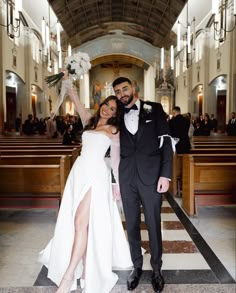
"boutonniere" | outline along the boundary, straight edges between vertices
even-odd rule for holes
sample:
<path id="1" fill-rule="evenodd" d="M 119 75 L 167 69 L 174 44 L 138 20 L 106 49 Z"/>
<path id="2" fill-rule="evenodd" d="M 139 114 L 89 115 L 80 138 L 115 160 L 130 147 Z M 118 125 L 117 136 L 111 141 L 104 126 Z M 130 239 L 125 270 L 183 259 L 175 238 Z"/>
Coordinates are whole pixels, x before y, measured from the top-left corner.
<path id="1" fill-rule="evenodd" d="M 147 115 L 148 114 L 152 112 L 152 106 L 148 104 L 144 104 L 143 107 L 143 108 Z"/>

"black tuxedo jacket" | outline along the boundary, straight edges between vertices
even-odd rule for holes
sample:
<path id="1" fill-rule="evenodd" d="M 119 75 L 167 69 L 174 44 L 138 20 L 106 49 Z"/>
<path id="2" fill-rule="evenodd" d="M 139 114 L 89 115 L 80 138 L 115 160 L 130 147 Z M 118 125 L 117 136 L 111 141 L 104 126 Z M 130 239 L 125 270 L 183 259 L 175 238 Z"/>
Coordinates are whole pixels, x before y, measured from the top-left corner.
<path id="1" fill-rule="evenodd" d="M 146 185 L 151 185 L 156 183 L 160 176 L 171 178 L 172 174 L 172 159 L 173 155 L 172 150 L 171 141 L 169 137 L 165 137 L 164 140 L 163 146 L 159 149 L 160 139 L 157 137 L 166 134 L 170 134 L 169 127 L 166 119 L 166 115 L 160 103 L 146 102 L 141 101 L 139 117 L 139 122 L 137 134 L 133 135 L 126 129 L 124 121 L 121 126 L 120 133 L 120 137 L 121 159 L 119 167 L 119 178 L 121 185 L 127 183 L 132 180 L 134 174 L 138 173 L 140 180 Z M 145 110 L 145 105 L 151 106 L 151 110 Z"/>

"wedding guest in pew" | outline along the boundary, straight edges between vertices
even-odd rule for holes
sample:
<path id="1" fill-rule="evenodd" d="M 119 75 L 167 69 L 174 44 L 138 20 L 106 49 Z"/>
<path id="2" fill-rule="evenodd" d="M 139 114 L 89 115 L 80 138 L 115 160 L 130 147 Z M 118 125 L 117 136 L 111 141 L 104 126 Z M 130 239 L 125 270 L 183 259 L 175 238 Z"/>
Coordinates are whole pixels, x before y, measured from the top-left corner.
<path id="1" fill-rule="evenodd" d="M 28 117 L 29 118 L 25 120 L 23 126 L 23 133 L 27 135 L 34 135 L 36 132 L 35 124 L 33 119 L 33 115 L 31 114 L 29 114 Z"/>
<path id="2" fill-rule="evenodd" d="M 210 118 L 208 113 L 205 113 L 204 115 L 204 119 L 201 123 L 201 135 L 204 136 L 210 136 L 211 130 L 212 129 L 211 124 Z"/>
<path id="3" fill-rule="evenodd" d="M 56 121 L 56 116 L 52 116 L 54 117 L 52 118 L 49 117 L 46 124 L 46 133 L 48 138 L 57 138 L 58 136 L 57 126 Z"/>
<path id="4" fill-rule="evenodd" d="M 195 128 L 194 129 L 193 136 L 201 136 L 202 134 L 202 130 L 200 121 L 196 121 Z"/>
<path id="5" fill-rule="evenodd" d="M 210 119 L 211 127 L 211 129 L 213 132 L 217 132 L 217 128 L 218 122 L 216 118 L 215 119 L 214 114 L 211 114 Z"/>
<path id="6" fill-rule="evenodd" d="M 40 118 L 39 122 L 38 123 L 37 130 L 39 134 L 40 135 L 44 135 L 46 131 L 46 123 L 44 118 Z"/>
<path id="7" fill-rule="evenodd" d="M 228 136 L 236 136 L 236 113 L 234 112 L 232 112 L 231 115 L 231 119 L 229 119 L 226 130 Z"/>
<path id="8" fill-rule="evenodd" d="M 67 124 L 66 127 L 66 129 L 63 135 L 63 145 L 70 145 L 75 144 L 77 143 L 76 138 L 75 132 L 73 130 L 73 125 L 71 124 Z"/>

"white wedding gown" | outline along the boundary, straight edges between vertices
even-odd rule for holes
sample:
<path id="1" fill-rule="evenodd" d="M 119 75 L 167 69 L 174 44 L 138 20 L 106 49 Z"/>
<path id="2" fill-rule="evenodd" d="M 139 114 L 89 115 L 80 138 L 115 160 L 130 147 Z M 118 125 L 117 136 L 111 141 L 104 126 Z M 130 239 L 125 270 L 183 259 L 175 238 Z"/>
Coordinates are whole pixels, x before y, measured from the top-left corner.
<path id="1" fill-rule="evenodd" d="M 118 276 L 112 272 L 112 268 L 131 268 L 132 266 L 128 244 L 123 228 L 116 201 L 113 200 L 111 184 L 111 171 L 104 158 L 106 152 L 111 144 L 111 139 L 105 133 L 93 131 L 84 131 L 82 138 L 83 145 L 81 154 L 75 162 L 68 177 L 63 196 L 53 237 L 44 250 L 39 253 L 39 261 L 48 268 L 48 276 L 54 283 L 59 284 L 68 266 L 71 254 L 74 237 L 74 221 L 75 213 L 79 205 L 86 193 L 91 187 L 91 199 L 87 251 L 86 262 L 85 293 L 106 293 L 110 292 L 118 280 Z M 78 265 L 71 290 L 75 290 L 77 286 L 77 281 L 82 275 L 82 260 Z"/>

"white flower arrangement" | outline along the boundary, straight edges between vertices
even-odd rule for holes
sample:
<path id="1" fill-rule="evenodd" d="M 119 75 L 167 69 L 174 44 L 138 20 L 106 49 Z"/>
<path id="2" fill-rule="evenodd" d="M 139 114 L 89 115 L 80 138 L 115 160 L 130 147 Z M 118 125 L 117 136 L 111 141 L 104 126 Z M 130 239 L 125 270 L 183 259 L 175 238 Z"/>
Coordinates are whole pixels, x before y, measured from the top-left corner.
<path id="1" fill-rule="evenodd" d="M 87 53 L 79 52 L 71 56 L 69 56 L 65 58 L 66 70 L 67 70 L 69 74 L 73 75 L 75 78 L 79 77 L 87 72 L 91 67 L 90 59 Z M 49 87 L 55 86 L 63 77 L 65 74 L 65 72 L 60 72 L 60 73 L 46 77 L 45 80 Z"/>
<path id="2" fill-rule="evenodd" d="M 152 106 L 148 104 L 144 104 L 144 106 L 143 107 L 146 113 L 150 113 L 152 110 Z"/>

